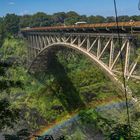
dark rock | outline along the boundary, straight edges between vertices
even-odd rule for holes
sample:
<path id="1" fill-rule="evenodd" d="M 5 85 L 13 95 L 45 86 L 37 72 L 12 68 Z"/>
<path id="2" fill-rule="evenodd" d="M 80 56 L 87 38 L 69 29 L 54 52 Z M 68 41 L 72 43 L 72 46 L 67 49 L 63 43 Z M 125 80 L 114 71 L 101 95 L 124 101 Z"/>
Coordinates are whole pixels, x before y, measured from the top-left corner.
<path id="1" fill-rule="evenodd" d="M 63 106 L 59 105 L 55 105 L 51 107 L 51 109 L 59 112 L 60 113 L 64 112 L 64 110 Z"/>

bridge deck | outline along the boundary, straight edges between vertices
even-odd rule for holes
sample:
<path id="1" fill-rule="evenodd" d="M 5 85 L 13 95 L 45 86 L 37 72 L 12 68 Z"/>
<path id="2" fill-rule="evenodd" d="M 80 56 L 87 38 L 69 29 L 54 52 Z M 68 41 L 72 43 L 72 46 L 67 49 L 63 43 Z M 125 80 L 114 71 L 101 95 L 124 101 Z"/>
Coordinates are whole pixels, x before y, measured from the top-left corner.
<path id="1" fill-rule="evenodd" d="M 91 30 L 97 32 L 103 31 L 108 32 L 115 32 L 117 28 L 115 27 L 117 27 L 117 23 L 115 22 L 111 22 L 113 23 L 105 23 L 89 24 L 76 25 L 66 26 L 57 26 L 43 27 L 27 28 L 21 29 L 22 32 L 28 32 L 41 31 L 39 32 L 47 31 L 51 32 L 52 31 L 67 31 L 69 32 L 74 30 L 78 31 L 82 30 L 83 31 L 87 30 L 85 31 Z M 128 22 L 119 22 L 118 25 L 121 32 L 126 32 L 124 33 L 134 32 L 139 33 L 140 31 L 140 21 L 132 21 Z"/>

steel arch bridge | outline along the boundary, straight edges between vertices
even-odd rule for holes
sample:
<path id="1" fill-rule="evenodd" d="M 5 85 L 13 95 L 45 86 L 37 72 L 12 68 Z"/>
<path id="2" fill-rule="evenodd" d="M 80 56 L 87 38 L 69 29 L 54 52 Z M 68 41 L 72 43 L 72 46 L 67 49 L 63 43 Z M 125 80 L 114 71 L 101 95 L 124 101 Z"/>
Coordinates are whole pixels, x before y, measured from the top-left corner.
<path id="1" fill-rule="evenodd" d="M 123 22 L 119 23 L 119 27 L 121 46 L 118 42 L 118 36 L 116 27 L 116 23 L 111 23 L 93 24 L 66 26 L 44 27 L 22 29 L 21 31 L 23 35 L 28 41 L 28 63 L 29 71 L 33 72 L 41 69 L 45 69 L 47 61 L 49 58 L 48 51 L 57 48 L 67 47 L 75 50 L 83 54 L 88 57 L 106 74 L 116 83 L 121 85 L 121 90 L 123 85 L 121 83 L 118 79 L 118 75 L 121 75 L 123 70 L 123 72 L 126 80 L 133 79 L 140 80 L 140 66 L 139 61 L 140 57 L 135 50 L 139 49 L 137 42 L 137 36 L 140 30 L 140 22 Z M 122 63 L 120 59 L 121 55 L 123 59 L 124 69 L 121 68 Z"/>

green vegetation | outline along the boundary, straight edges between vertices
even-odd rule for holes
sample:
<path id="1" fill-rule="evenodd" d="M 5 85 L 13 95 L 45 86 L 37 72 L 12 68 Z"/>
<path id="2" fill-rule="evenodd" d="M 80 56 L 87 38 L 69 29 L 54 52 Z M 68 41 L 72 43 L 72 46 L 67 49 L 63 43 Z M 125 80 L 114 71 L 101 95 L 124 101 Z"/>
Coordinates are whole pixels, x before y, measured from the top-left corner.
<path id="1" fill-rule="evenodd" d="M 140 91 L 140 81 L 138 80 L 132 79 L 128 81 L 128 84 L 131 89 L 132 89 L 134 96 L 136 95 L 137 98 L 140 99 L 140 93 L 139 95 Z M 136 53 L 138 57 L 138 59 L 137 57 L 138 61 L 137 64 L 138 62 L 137 67 L 137 71 L 135 72 L 140 73 L 140 48 L 138 48 Z M 139 39 L 138 42 L 140 41 Z"/>
<path id="2" fill-rule="evenodd" d="M 115 17 L 111 16 L 112 17 L 104 17 L 99 15 L 95 16 L 91 15 L 92 16 L 80 15 L 73 11 L 66 12 L 68 13 L 62 12 L 54 13 L 53 15 L 49 15 L 45 13 L 41 12 L 36 13 L 32 15 L 26 15 L 20 16 L 13 14 L 8 14 L 4 17 L 0 17 L 0 46 L 1 46 L 3 42 L 5 37 L 10 36 L 10 35 L 17 36 L 18 32 L 20 28 L 31 27 L 39 27 L 46 26 L 65 25 L 72 25 L 79 21 L 84 21 L 90 24 L 98 23 L 115 22 Z M 133 16 L 129 16 L 125 15 L 123 16 L 119 16 L 118 19 L 120 22 L 123 21 L 129 21 L 131 20 L 138 21 L 140 20 L 140 16 L 135 15 Z"/>
<path id="3" fill-rule="evenodd" d="M 80 115 L 81 119 L 81 123 L 85 125 L 88 125 L 89 128 L 93 130 L 97 130 L 105 136 L 107 140 L 131 140 L 129 139 L 138 140 L 140 137 L 140 133 L 139 126 L 140 118 L 137 118 L 137 121 L 133 119 L 132 121 L 131 119 L 131 135 L 129 135 L 129 127 L 127 124 L 127 118 L 123 111 L 126 111 L 125 108 L 121 108 L 120 110 L 115 109 L 107 110 L 107 112 L 98 112 L 93 109 L 90 109 L 81 111 Z M 135 115 L 136 118 L 134 111 L 132 110 L 131 109 L 132 113 L 131 111 L 132 119 Z M 125 120 L 121 121 L 121 118 Z M 114 117 L 112 115 L 113 113 Z M 108 116 L 110 117 L 107 117 Z"/>
<path id="4" fill-rule="evenodd" d="M 13 81 L 11 86 L 6 88 L 1 91 L 1 98 L 8 98 L 14 107 L 18 108 L 23 116 L 27 124 L 33 129 L 35 129 L 44 124 L 49 123 L 58 118 L 64 116 L 68 113 L 72 112 L 84 107 L 93 100 L 97 100 L 103 98 L 103 99 L 109 96 L 117 96 L 116 92 L 112 87 L 112 83 L 106 81 L 109 81 L 108 78 L 103 75 L 98 69 L 93 67 L 92 63 L 80 54 L 75 53 L 71 50 L 65 50 L 59 51 L 53 56 L 51 65 L 46 73 L 37 74 L 33 76 L 34 75 L 29 75 L 23 65 L 26 61 L 26 44 L 20 39 L 9 38 L 5 40 L 0 52 L 1 54 L 1 60 L 8 63 L 11 63 L 11 66 L 6 69 L 4 75 L 1 75 L 1 79 L 8 81 L 8 80 Z"/>
<path id="5" fill-rule="evenodd" d="M 51 56 L 52 61 L 48 69 L 45 73 L 37 73 L 34 75 L 30 75 L 24 66 L 22 65 L 26 63 L 26 44 L 22 40 L 13 38 L 5 39 L 3 46 L 0 51 L 1 56 L 1 60 L 7 64 L 11 64 L 4 71 L 4 72 L 1 76 L 2 81 L 7 80 L 14 81 L 11 86 L 9 86 L 4 89 L 3 90 L 1 86 L 1 99 L 8 98 L 10 103 L 11 103 L 11 107 L 18 110 L 18 114 L 12 112 L 20 118 L 14 117 L 17 124 L 18 124 L 22 123 L 22 128 L 16 129 L 18 130 L 28 128 L 32 130 L 40 128 L 44 124 L 48 125 L 56 119 L 60 119 L 64 117 L 68 114 L 87 107 L 90 104 L 110 98 L 119 98 L 117 93 L 114 87 L 109 79 L 97 68 L 86 58 L 82 55 L 70 49 L 63 48 Z M 121 112 L 113 112 L 112 109 L 108 115 L 103 113 L 99 114 L 99 119 L 94 118 L 95 112 L 92 117 L 92 110 L 87 110 L 80 113 L 81 116 L 85 112 L 87 115 L 87 119 L 83 120 L 88 122 L 86 123 L 93 124 L 88 121 L 93 121 L 98 127 L 97 128 L 92 127 L 92 129 L 97 129 L 99 132 L 102 131 L 102 134 L 108 138 L 106 139 L 112 139 L 108 137 L 116 138 L 119 134 L 119 138 L 124 137 L 127 128 L 126 121 L 126 111 L 122 110 L 123 114 L 124 115 L 120 116 Z M 78 129 L 67 138 L 69 139 L 75 138 L 80 139 L 84 139 L 85 135 Z M 138 113 L 133 113 L 132 117 L 139 122 L 139 117 Z M 136 127 L 136 121 L 134 121 L 134 125 L 137 132 L 136 134 L 139 134 L 139 126 Z M 121 127 L 120 132 L 116 131 L 116 129 Z M 110 122 L 113 126 L 113 128 L 110 128 Z M 82 125 L 86 125 L 85 124 L 82 119 Z M 108 129 L 112 130 L 108 134 Z M 16 124 L 10 123 L 14 126 Z M 102 123 L 99 122 L 100 118 Z M 5 127 L 8 126 L 4 123 Z M 91 113 L 91 115 L 87 114 Z"/>
<path id="6" fill-rule="evenodd" d="M 91 15 L 92 16 L 80 15 L 74 11 L 70 11 L 66 13 L 64 12 L 60 12 L 52 14 L 54 15 L 49 15 L 45 13 L 41 12 L 36 13 L 32 15 L 28 15 L 20 16 L 13 14 L 8 14 L 4 17 L 0 17 L 0 27 L 2 26 L 4 27 L 0 28 L 0 33 L 4 31 L 4 35 L 5 34 L 14 34 L 14 35 L 18 33 L 19 28 L 30 27 L 48 26 L 61 25 L 70 25 L 74 24 L 79 21 L 86 21 L 86 22 L 91 24 L 98 23 L 115 22 L 115 17 L 111 16 L 112 17 L 104 17 L 99 15 L 95 16 Z M 119 16 L 118 19 L 119 21 L 123 21 L 123 22 L 132 20 L 137 21 L 139 21 L 140 20 L 140 16 L 135 16 L 137 15 L 131 16 L 123 15 L 125 16 Z M 2 29 L 3 31 L 1 31 Z"/>
<path id="7" fill-rule="evenodd" d="M 128 127 L 126 121 L 126 109 L 122 110 L 122 112 L 110 110 L 110 112 L 103 113 L 98 113 L 91 109 L 85 109 L 91 106 L 96 107 L 96 104 L 104 103 L 105 100 L 110 101 L 113 99 L 120 100 L 119 94 L 117 93 L 116 88 L 110 80 L 95 66 L 84 56 L 70 49 L 63 48 L 51 55 L 51 62 L 46 72 L 36 73 L 33 75 L 29 74 L 26 69 L 27 57 L 26 43 L 17 36 L 20 27 L 26 27 L 46 26 L 59 25 L 64 25 L 62 24 L 71 25 L 78 21 L 87 21 L 88 23 L 109 22 L 114 21 L 114 17 L 109 17 L 105 18 L 101 16 L 92 16 L 88 17 L 84 15 L 80 15 L 73 11 L 66 13 L 62 12 L 49 15 L 40 12 L 33 15 L 18 16 L 13 14 L 8 14 L 4 17 L 0 19 L 0 95 L 0 130 L 7 134 L 7 132 L 11 135 L 6 135 L 6 137 L 11 137 L 17 139 L 25 133 L 25 136 L 29 136 L 28 129 L 30 132 L 40 128 L 44 125 L 48 125 L 56 120 L 60 120 L 69 114 L 77 112 L 82 109 L 84 110 L 80 113 L 81 119 L 81 125 L 92 130 L 94 129 L 108 139 L 119 140 L 128 139 Z M 132 131 L 138 138 L 140 131 L 140 117 L 139 113 L 132 109 L 131 117 L 133 121 Z M 86 135 L 78 129 L 67 137 L 71 139 L 81 140 L 86 138 Z M 140 90 L 139 85 L 136 80 L 128 84 L 138 97 Z M 130 19 L 139 20 L 139 16 L 126 17 L 119 17 L 120 21 L 129 21 Z M 91 124 L 90 128 L 87 124 Z"/>
<path id="8" fill-rule="evenodd" d="M 25 15 L 21 17 L 20 18 L 20 27 L 36 27 L 43 26 L 60 25 L 72 25 L 79 21 L 86 21 L 86 22 L 91 24 L 94 23 L 112 22 L 115 22 L 115 17 L 104 17 L 99 15 L 95 16 L 91 15 L 92 16 L 80 15 L 73 11 L 71 11 L 66 13 L 64 12 L 54 13 L 53 15 L 49 15 L 45 13 L 41 12 L 39 12 L 33 15 Z M 131 20 L 138 21 L 140 20 L 140 16 L 130 16 L 130 17 L 126 15 L 127 16 L 120 16 L 118 17 L 119 21 L 129 21 Z"/>

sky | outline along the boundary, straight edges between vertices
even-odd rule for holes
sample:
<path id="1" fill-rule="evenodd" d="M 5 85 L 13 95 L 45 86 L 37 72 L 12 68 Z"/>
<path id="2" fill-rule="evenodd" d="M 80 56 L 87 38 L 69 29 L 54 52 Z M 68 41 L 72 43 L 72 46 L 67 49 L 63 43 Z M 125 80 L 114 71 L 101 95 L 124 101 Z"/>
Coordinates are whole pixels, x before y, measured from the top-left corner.
<path id="1" fill-rule="evenodd" d="M 58 12 L 63 12 L 74 11 L 82 15 L 95 15 L 110 16 L 114 16 L 114 11 L 113 0 L 0 0 L 0 16 L 4 16 L 8 13 L 14 13 L 20 15 L 28 14 L 32 14 L 38 12 L 44 12 L 50 14 L 52 14 Z M 140 11 L 138 9 L 138 1 L 140 0 L 116 0 L 118 9 L 118 15 L 140 15 Z"/>

